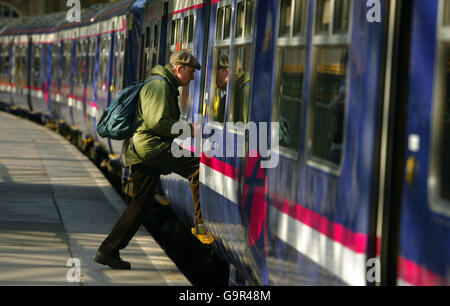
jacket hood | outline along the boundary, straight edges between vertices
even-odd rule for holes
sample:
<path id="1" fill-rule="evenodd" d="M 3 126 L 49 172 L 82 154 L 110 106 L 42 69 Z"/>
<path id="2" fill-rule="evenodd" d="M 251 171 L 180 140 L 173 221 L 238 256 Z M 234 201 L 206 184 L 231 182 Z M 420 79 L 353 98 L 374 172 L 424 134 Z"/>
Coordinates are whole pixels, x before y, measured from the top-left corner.
<path id="1" fill-rule="evenodd" d="M 153 68 L 151 72 L 151 76 L 159 76 L 163 77 L 168 80 L 169 83 L 173 88 L 174 89 L 178 91 L 179 85 L 180 87 L 179 82 L 171 70 L 169 65 L 165 66 L 158 65 Z"/>

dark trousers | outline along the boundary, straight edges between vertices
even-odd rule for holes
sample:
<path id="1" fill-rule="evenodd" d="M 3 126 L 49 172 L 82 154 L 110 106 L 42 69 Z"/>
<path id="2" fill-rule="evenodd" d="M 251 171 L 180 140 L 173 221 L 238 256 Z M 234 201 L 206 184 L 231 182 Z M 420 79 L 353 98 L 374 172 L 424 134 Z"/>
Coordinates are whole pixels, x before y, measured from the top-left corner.
<path id="1" fill-rule="evenodd" d="M 145 206 L 150 204 L 154 197 L 157 184 L 161 174 L 166 174 L 174 172 L 189 180 L 191 190 L 194 202 L 194 207 L 196 224 L 203 223 L 200 207 L 199 184 L 199 158 L 191 157 L 185 157 L 177 158 L 173 157 L 170 148 L 161 153 L 155 158 L 144 163 L 132 166 L 133 193 L 134 197 L 131 203 L 125 210 L 120 218 L 98 250 L 103 253 L 117 255 L 120 250 L 125 248 L 143 223 Z"/>

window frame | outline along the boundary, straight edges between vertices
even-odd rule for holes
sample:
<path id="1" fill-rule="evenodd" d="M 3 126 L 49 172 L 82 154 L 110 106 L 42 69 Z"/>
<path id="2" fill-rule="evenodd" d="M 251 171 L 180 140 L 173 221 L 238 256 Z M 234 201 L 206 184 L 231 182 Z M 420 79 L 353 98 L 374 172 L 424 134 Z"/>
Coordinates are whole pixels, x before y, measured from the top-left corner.
<path id="1" fill-rule="evenodd" d="M 311 80 L 310 84 L 307 109 L 306 128 L 305 138 L 306 144 L 305 150 L 306 160 L 306 164 L 311 167 L 332 175 L 339 176 L 342 172 L 346 150 L 347 139 L 346 135 L 348 120 L 349 95 L 351 70 L 349 59 L 347 63 L 345 80 L 347 85 L 346 90 L 343 129 L 343 140 L 341 156 L 341 160 L 339 164 L 335 164 L 332 162 L 313 155 L 314 129 L 314 109 L 315 105 L 314 100 L 314 93 L 317 83 L 317 73 L 316 69 L 318 62 L 318 53 L 320 49 L 327 48 L 347 48 L 350 55 L 351 42 L 353 27 L 353 16 L 354 0 L 350 0 L 349 11 L 349 27 L 347 33 L 334 33 L 334 24 L 335 0 L 331 0 L 331 5 L 330 10 L 331 16 L 329 30 L 325 32 L 316 33 L 317 21 L 317 14 L 318 4 L 320 0 L 316 0 L 314 4 L 314 9 L 312 27 L 312 39 L 311 50 L 310 71 L 309 79 Z"/>
<path id="2" fill-rule="evenodd" d="M 442 126 L 444 122 L 442 114 L 445 111 L 446 87 L 445 81 L 447 80 L 446 73 L 448 68 L 446 60 L 450 51 L 450 25 L 444 25 L 445 7 L 445 0 L 439 1 L 438 20 L 436 32 L 437 36 L 437 48 L 435 65 L 435 80 L 434 84 L 431 116 L 430 143 L 430 147 L 428 151 L 430 152 L 428 180 L 427 184 L 428 202 L 431 211 L 450 218 L 450 199 L 445 199 L 441 193 L 441 188 L 442 178 L 440 168 L 442 164 L 442 141 L 443 135 Z"/>

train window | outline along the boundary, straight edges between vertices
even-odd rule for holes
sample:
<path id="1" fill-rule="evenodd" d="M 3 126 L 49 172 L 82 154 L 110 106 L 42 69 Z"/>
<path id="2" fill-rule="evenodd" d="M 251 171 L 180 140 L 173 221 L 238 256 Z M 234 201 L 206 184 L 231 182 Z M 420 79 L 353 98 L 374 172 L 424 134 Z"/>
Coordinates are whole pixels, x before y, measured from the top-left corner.
<path id="1" fill-rule="evenodd" d="M 33 79 L 35 80 L 39 79 L 40 75 L 40 70 L 41 52 L 41 46 L 39 45 L 35 45 L 34 53 L 35 57 L 34 55 L 33 75 Z"/>
<path id="2" fill-rule="evenodd" d="M 311 130 L 310 134 L 312 155 L 320 159 L 329 161 L 335 164 L 340 164 L 343 143 L 345 107 L 346 81 L 346 77 L 348 56 L 348 47 L 318 47 L 316 51 L 315 80 L 313 88 L 313 95 L 311 107 Z"/>
<path id="3" fill-rule="evenodd" d="M 61 44 L 59 43 L 60 44 L 55 44 L 53 45 L 52 54 L 52 74 L 51 72 L 52 77 L 52 81 L 56 81 L 58 78 L 58 73 L 59 61 L 58 63 L 59 57 L 59 52 Z"/>
<path id="4" fill-rule="evenodd" d="M 254 5 L 254 1 L 252 0 L 246 0 L 246 11 L 245 16 L 246 14 L 245 31 L 245 36 L 251 35 L 253 32 L 253 17 Z"/>
<path id="5" fill-rule="evenodd" d="M 444 26 L 450 26 L 450 2 L 449 0 L 445 0 L 444 5 L 444 15 L 443 22 Z"/>
<path id="6" fill-rule="evenodd" d="M 157 48 L 158 44 L 158 36 L 159 38 L 158 31 L 158 24 L 155 24 L 154 27 L 153 45 L 153 48 Z"/>
<path id="7" fill-rule="evenodd" d="M 279 37 L 289 37 L 301 35 L 305 35 L 306 31 L 307 2 L 306 0 L 282 0 L 280 7 Z"/>
<path id="8" fill-rule="evenodd" d="M 253 16 L 253 0 L 247 0 L 245 1 L 239 2 L 237 6 L 236 25 L 235 38 L 239 38 L 243 36 L 248 36 L 252 34 Z"/>
<path id="9" fill-rule="evenodd" d="M 217 13 L 216 28 L 216 39 L 218 40 L 223 38 L 223 24 L 224 12 L 225 8 L 224 7 L 220 7 L 222 8 L 219 8 Z"/>
<path id="10" fill-rule="evenodd" d="M 66 84 L 69 83 L 70 78 L 71 74 L 71 56 L 72 44 L 69 42 L 71 41 L 67 41 L 63 43 L 63 52 L 64 52 L 62 60 L 63 60 L 62 67 L 63 71 L 62 72 L 62 78 Z"/>
<path id="11" fill-rule="evenodd" d="M 88 66 L 89 64 L 88 73 L 88 84 L 94 85 L 95 69 L 95 64 L 97 45 L 97 37 L 95 37 L 91 39 L 89 46 L 89 61 Z"/>
<path id="12" fill-rule="evenodd" d="M 189 18 L 189 36 L 188 43 L 192 43 L 194 40 L 194 15 L 191 15 Z"/>
<path id="13" fill-rule="evenodd" d="M 212 120 L 209 120 L 215 122 L 224 123 L 225 119 L 225 111 L 227 95 L 229 72 L 228 64 L 229 60 L 229 47 L 224 48 L 216 48 L 214 56 L 213 78 L 212 79 L 216 81 L 211 83 L 212 88 L 213 96 L 212 104 L 210 108 L 210 116 Z"/>
<path id="14" fill-rule="evenodd" d="M 291 20 L 292 0 L 283 0 L 281 1 L 280 10 L 280 19 L 279 36 L 281 37 L 286 36 L 290 34 L 291 24 Z"/>
<path id="15" fill-rule="evenodd" d="M 146 27 L 145 38 L 145 47 L 148 48 L 149 48 L 151 43 L 150 40 L 151 40 L 150 33 L 150 27 Z"/>
<path id="16" fill-rule="evenodd" d="M 243 46 L 236 46 L 234 52 L 232 78 L 231 95 L 230 108 L 231 106 L 229 121 L 232 122 L 240 122 L 247 123 L 248 121 L 249 100 L 250 96 L 251 75 L 252 51 L 251 45 L 245 45 Z"/>
<path id="17" fill-rule="evenodd" d="M 331 19 L 331 1 L 333 0 L 317 0 L 317 4 L 316 23 L 316 33 L 325 33 L 329 32 L 329 30 Z"/>
<path id="18" fill-rule="evenodd" d="M 278 55 L 277 84 L 278 91 L 276 100 L 278 103 L 274 120 L 280 123 L 280 146 L 289 150 L 298 151 L 300 147 L 301 133 L 301 119 L 302 104 L 303 84 L 306 52 L 304 47 L 288 47 L 286 48 L 280 48 Z"/>
<path id="19" fill-rule="evenodd" d="M 445 97 L 442 101 L 443 106 L 443 110 L 442 115 L 444 116 L 441 126 L 441 137 L 440 141 L 441 145 L 441 149 L 439 153 L 441 161 L 441 164 L 438 168 L 440 172 L 440 195 L 444 200 L 450 201 L 450 48 L 447 48 L 446 52 L 445 63 Z"/>
<path id="20" fill-rule="evenodd" d="M 194 16 L 192 15 L 188 16 L 185 16 L 183 26 L 183 45 L 185 46 L 192 43 L 193 42 L 194 22 Z"/>
<path id="21" fill-rule="evenodd" d="M 233 60 L 232 64 L 231 81 L 229 105 L 230 105 L 229 118 L 229 122 L 240 122 L 247 123 L 249 112 L 249 104 L 251 81 L 252 45 L 252 37 L 249 36 L 253 33 L 252 29 L 253 13 L 253 0 L 244 0 L 246 1 L 239 2 L 237 8 L 235 46 Z"/>
<path id="22" fill-rule="evenodd" d="M 172 20 L 172 31 L 171 42 L 171 46 L 176 47 L 177 43 L 180 41 L 181 35 L 181 18 L 177 19 Z"/>
<path id="23" fill-rule="evenodd" d="M 316 25 L 315 34 L 344 34 L 349 31 L 350 19 L 350 8 L 351 4 L 350 0 L 317 0 L 316 17 Z"/>
<path id="24" fill-rule="evenodd" d="M 183 26 L 183 44 L 186 44 L 188 41 L 189 25 L 189 17 L 187 16 L 184 17 Z"/>
<path id="25" fill-rule="evenodd" d="M 237 4 L 236 23 L 236 30 L 235 37 L 239 37 L 243 35 L 244 33 L 244 27 L 245 7 L 245 2 L 241 2 Z"/>
<path id="26" fill-rule="evenodd" d="M 4 52 L 3 50 L 5 49 L 3 45 L 3 44 L 0 43 L 0 78 L 2 78 L 5 71 L 4 59 L 5 55 L 4 57 Z M 1 81 L 3 81 L 3 79 L 0 80 Z"/>
<path id="27" fill-rule="evenodd" d="M 277 43 L 277 53 L 275 86 L 273 116 L 273 122 L 280 122 L 280 130 L 279 134 L 280 146 L 280 153 L 297 159 L 300 146 L 302 131 L 302 118 L 304 75 L 306 56 L 306 30 L 307 12 L 308 0 L 284 0 L 280 2 L 279 15 L 280 19 L 279 24 L 279 37 Z"/>
<path id="28" fill-rule="evenodd" d="M 294 24 L 293 32 L 294 36 L 295 36 L 299 34 L 305 35 L 306 34 L 306 30 L 307 8 L 307 1 L 305 0 L 297 0 L 295 1 Z"/>
<path id="29" fill-rule="evenodd" d="M 99 66 L 102 68 L 98 69 L 102 72 L 99 72 L 99 81 L 100 87 L 103 91 L 107 90 L 106 86 L 107 86 L 108 61 L 109 57 L 110 39 L 111 38 L 103 36 L 101 39 L 101 46 L 100 55 Z"/>
<path id="30" fill-rule="evenodd" d="M 231 18 L 232 10 L 231 6 L 226 6 L 228 7 L 225 7 L 224 28 L 223 33 L 223 39 L 229 39 L 231 34 Z"/>
<path id="31" fill-rule="evenodd" d="M 348 31 L 349 25 L 350 4 L 350 0 L 335 0 L 334 13 L 334 20 L 333 29 L 334 33 L 344 33 Z"/>

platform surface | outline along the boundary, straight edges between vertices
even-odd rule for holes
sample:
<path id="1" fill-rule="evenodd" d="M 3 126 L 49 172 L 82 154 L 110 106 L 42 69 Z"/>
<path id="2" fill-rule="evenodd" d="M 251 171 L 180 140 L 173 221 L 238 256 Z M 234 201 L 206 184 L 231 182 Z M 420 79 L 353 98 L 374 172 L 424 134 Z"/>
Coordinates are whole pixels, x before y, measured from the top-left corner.
<path id="1" fill-rule="evenodd" d="M 44 127 L 4 112 L 0 112 L 0 285 L 31 285 L 92 286 L 103 285 L 144 286 L 191 285 L 187 279 L 142 226 L 125 250 L 121 251 L 121 257 L 131 263 L 132 269 L 127 271 L 112 270 L 108 267 L 97 264 L 92 259 L 101 243 L 119 218 L 126 205 L 100 171 L 79 150 L 58 134 Z"/>

